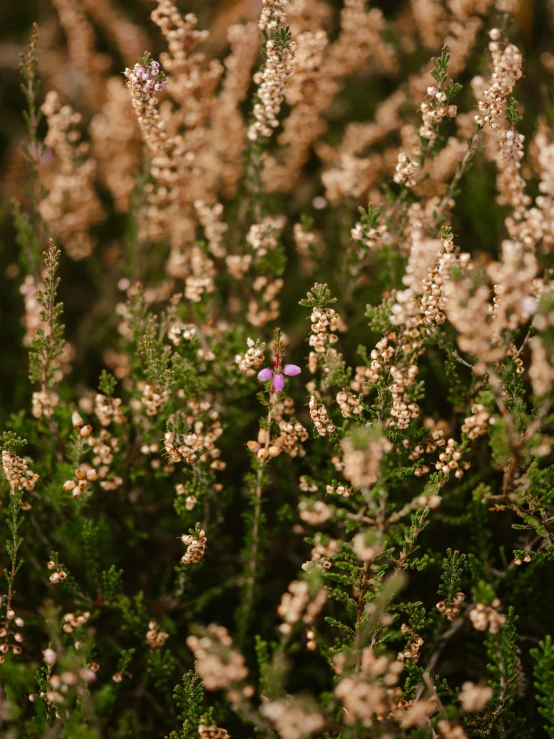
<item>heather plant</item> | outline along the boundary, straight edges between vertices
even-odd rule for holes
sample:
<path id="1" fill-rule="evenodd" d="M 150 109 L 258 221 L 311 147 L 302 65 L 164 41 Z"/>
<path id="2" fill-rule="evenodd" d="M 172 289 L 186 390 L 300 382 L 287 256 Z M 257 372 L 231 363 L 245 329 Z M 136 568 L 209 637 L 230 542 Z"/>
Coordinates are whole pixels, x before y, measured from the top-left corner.
<path id="1" fill-rule="evenodd" d="M 3 584 L 0 590 L 0 725 L 2 737 L 39 739 L 279 737 L 283 739 L 449 739 L 554 736 L 554 407 L 554 133 L 552 129 L 552 54 L 542 46 L 554 27 L 552 4 L 506 0 L 427 0 L 374 4 L 366 1 L 278 0 L 200 5 L 157 0 L 150 11 L 138 3 L 132 18 L 108 0 L 55 0 L 33 26 L 20 62 L 23 122 L 5 159 L 2 261 L 3 324 L 0 500 Z"/>

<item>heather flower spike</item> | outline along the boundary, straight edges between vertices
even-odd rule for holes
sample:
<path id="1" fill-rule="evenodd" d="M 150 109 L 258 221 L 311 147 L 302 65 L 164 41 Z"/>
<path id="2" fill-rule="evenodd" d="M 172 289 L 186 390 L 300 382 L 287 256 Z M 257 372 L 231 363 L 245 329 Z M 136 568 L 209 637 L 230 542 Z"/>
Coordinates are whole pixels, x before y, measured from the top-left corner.
<path id="1" fill-rule="evenodd" d="M 274 359 L 271 361 L 272 367 L 262 369 L 258 374 L 258 379 L 264 382 L 272 380 L 272 390 L 279 393 L 283 390 L 285 382 L 285 376 L 294 376 L 299 374 L 302 370 L 297 365 L 289 364 L 285 365 L 281 371 L 281 367 L 283 362 L 284 350 L 282 344 L 280 331 L 276 329 L 273 347 Z"/>
<path id="2" fill-rule="evenodd" d="M 265 368 L 260 371 L 257 378 L 262 381 L 268 381 L 273 379 L 272 386 L 276 392 L 280 392 L 284 389 L 285 379 L 284 375 L 289 376 L 294 376 L 299 374 L 302 370 L 296 365 L 289 364 L 285 365 L 283 370 L 284 374 L 280 372 L 278 366 L 275 370 L 271 368 Z"/>

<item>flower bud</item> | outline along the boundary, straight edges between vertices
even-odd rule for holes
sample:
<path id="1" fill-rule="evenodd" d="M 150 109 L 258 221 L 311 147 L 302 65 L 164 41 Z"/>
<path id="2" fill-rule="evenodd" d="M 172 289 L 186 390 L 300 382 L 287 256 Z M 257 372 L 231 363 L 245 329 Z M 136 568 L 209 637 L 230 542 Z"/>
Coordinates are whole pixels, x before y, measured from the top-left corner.
<path id="1" fill-rule="evenodd" d="M 81 429 L 84 425 L 84 421 L 80 415 L 76 410 L 72 414 L 72 423 L 73 427 L 77 429 Z"/>

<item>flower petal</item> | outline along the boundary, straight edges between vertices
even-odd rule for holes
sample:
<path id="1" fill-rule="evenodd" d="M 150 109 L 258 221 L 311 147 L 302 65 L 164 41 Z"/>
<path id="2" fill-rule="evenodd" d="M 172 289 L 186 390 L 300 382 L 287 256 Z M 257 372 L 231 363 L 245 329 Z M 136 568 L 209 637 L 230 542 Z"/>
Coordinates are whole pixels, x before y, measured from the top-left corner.
<path id="1" fill-rule="evenodd" d="M 284 371 L 285 375 L 289 376 L 293 376 L 297 375 L 301 372 L 301 368 L 296 365 L 291 364 L 287 364 L 284 368 Z"/>
<path id="2" fill-rule="evenodd" d="M 277 392 L 281 392 L 283 390 L 285 382 L 285 377 L 281 374 L 275 374 L 273 378 L 273 386 L 274 388 Z"/>
<path id="3" fill-rule="evenodd" d="M 261 381 L 267 381 L 271 379 L 273 375 L 273 370 L 270 368 L 263 368 L 258 374 L 258 379 Z"/>

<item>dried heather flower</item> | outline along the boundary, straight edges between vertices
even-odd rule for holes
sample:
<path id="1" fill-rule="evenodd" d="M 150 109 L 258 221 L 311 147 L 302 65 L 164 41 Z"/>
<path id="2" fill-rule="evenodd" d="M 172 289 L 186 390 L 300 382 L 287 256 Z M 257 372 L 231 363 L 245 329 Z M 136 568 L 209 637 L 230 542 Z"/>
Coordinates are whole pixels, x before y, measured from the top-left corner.
<path id="1" fill-rule="evenodd" d="M 150 621 L 148 625 L 148 630 L 146 634 L 146 640 L 149 646 L 153 649 L 157 649 L 161 648 L 169 637 L 169 633 L 163 631 L 159 629 L 158 624 L 154 621 Z"/>
<path id="2" fill-rule="evenodd" d="M 497 634 L 502 626 L 506 624 L 506 616 L 499 613 L 497 609 L 501 606 L 500 600 L 496 598 L 490 606 L 487 606 L 482 603 L 477 603 L 474 608 L 469 611 L 469 617 L 474 628 L 479 631 L 483 631 L 487 630 L 492 634 Z"/>
<path id="3" fill-rule="evenodd" d="M 312 526 L 318 526 L 331 518 L 333 514 L 332 510 L 321 500 L 316 500 L 312 502 L 302 500 L 298 505 L 299 514 L 302 521 Z"/>
<path id="4" fill-rule="evenodd" d="M 314 425 L 319 436 L 323 436 L 334 433 L 336 426 L 331 422 L 326 408 L 324 404 L 317 399 L 315 395 L 312 395 L 309 402 L 309 409 L 311 418 Z"/>
<path id="5" fill-rule="evenodd" d="M 192 635 L 187 638 L 187 646 L 192 650 L 197 661 L 197 670 L 202 680 L 204 687 L 208 690 L 236 690 L 236 684 L 244 681 L 248 675 L 248 670 L 244 663 L 244 657 L 233 648 L 233 641 L 224 627 L 211 624 L 201 638 Z"/>
<path id="6" fill-rule="evenodd" d="M 93 185 L 96 174 L 96 164 L 94 159 L 89 158 L 89 145 L 80 141 L 80 134 L 77 127 L 81 120 L 81 115 L 77 113 L 68 105 L 61 105 L 58 94 L 51 91 L 47 95 L 42 108 L 48 123 L 48 133 L 44 143 L 53 150 L 59 163 L 59 168 L 50 187 L 48 195 L 41 201 L 39 206 L 41 215 L 60 239 L 68 254 L 74 259 L 82 259 L 90 255 L 96 245 L 91 235 L 92 228 L 104 219 L 104 213 Z"/>
<path id="7" fill-rule="evenodd" d="M 200 724 L 198 728 L 199 739 L 230 739 L 229 733 L 224 729 L 219 727 L 215 724 L 208 725 Z"/>
<path id="8" fill-rule="evenodd" d="M 238 353 L 235 357 L 235 362 L 238 366 L 240 371 L 245 373 L 248 376 L 253 376 L 256 369 L 264 362 L 264 353 L 265 345 L 248 337 L 247 341 L 248 349 L 244 355 Z"/>
<path id="9" fill-rule="evenodd" d="M 493 689 L 486 685 L 480 685 L 467 681 L 462 684 L 462 688 L 459 697 L 464 712 L 481 711 L 489 701 L 493 694 Z"/>
<path id="10" fill-rule="evenodd" d="M 377 481 L 382 460 L 385 454 L 392 450 L 393 446 L 385 437 L 380 435 L 379 429 L 368 430 L 362 427 L 353 434 L 344 438 L 341 442 L 341 448 L 343 452 L 344 468 L 343 476 L 357 488 L 365 488 L 373 486 Z"/>
<path id="11" fill-rule="evenodd" d="M 29 470 L 26 461 L 15 454 L 4 449 L 2 452 L 2 464 L 3 470 L 10 485 L 10 491 L 12 495 L 16 490 L 32 492 L 40 476 Z"/>
<path id="12" fill-rule="evenodd" d="M 251 141 L 270 137 L 278 124 L 278 117 L 284 98 L 284 92 L 288 78 L 292 75 L 295 56 L 296 42 L 291 40 L 287 31 L 284 39 L 269 39 L 266 44 L 266 61 L 261 72 L 256 73 L 254 80 L 258 87 L 257 95 L 260 102 L 254 105 L 253 114 L 256 120 L 250 125 L 247 135 Z"/>
<path id="13" fill-rule="evenodd" d="M 183 564 L 198 563 L 203 559 L 205 553 L 207 542 L 207 538 L 204 531 L 199 528 L 190 534 L 181 536 L 182 542 L 187 546 L 187 550 L 181 559 Z"/>
<path id="14" fill-rule="evenodd" d="M 325 719 L 319 711 L 313 709 L 298 699 L 286 699 L 266 703 L 262 708 L 263 714 L 270 719 L 280 735 L 281 739 L 301 739 L 325 728 Z"/>

